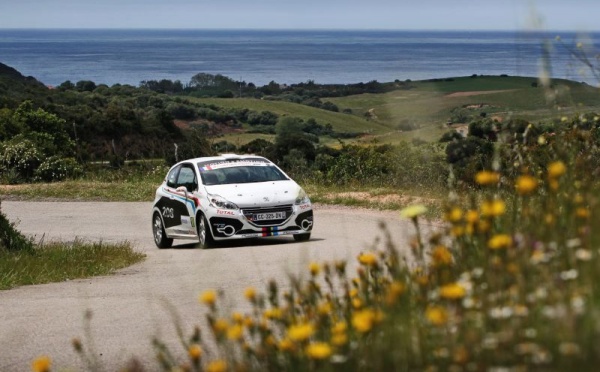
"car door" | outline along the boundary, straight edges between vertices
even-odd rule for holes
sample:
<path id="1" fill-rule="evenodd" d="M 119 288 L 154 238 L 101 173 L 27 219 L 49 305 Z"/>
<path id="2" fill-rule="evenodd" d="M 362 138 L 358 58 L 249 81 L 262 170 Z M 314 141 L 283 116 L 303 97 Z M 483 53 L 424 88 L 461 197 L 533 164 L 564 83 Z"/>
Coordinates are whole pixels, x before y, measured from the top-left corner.
<path id="1" fill-rule="evenodd" d="M 197 178 L 194 170 L 192 164 L 184 163 L 172 169 L 168 175 L 165 190 L 165 194 L 160 203 L 159 208 L 161 211 L 166 232 L 169 237 L 189 237 L 195 235 L 195 221 L 196 199 L 194 193 L 198 187 Z"/>

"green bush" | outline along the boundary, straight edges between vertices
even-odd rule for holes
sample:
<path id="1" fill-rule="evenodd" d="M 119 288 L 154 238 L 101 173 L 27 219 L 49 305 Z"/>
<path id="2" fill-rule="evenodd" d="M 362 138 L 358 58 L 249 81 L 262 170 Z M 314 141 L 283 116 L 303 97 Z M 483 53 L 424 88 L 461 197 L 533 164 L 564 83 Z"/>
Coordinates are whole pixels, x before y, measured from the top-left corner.
<path id="1" fill-rule="evenodd" d="M 32 141 L 25 139 L 18 141 L 13 141 L 0 145 L 0 170 L 5 177 L 10 175 L 9 183 L 15 183 L 24 182 L 33 179 L 36 170 L 42 162 L 43 154 Z"/>
<path id="2" fill-rule="evenodd" d="M 16 251 L 33 251 L 34 244 L 32 239 L 26 237 L 17 230 L 14 223 L 10 222 L 1 210 L 1 205 L 0 207 L 0 250 L 4 250 L 13 252 Z"/>
<path id="3" fill-rule="evenodd" d="M 59 181 L 69 178 L 73 178 L 82 174 L 82 169 L 74 158 L 62 158 L 58 156 L 52 156 L 43 161 L 41 165 L 35 170 L 35 179 L 46 182 Z"/>

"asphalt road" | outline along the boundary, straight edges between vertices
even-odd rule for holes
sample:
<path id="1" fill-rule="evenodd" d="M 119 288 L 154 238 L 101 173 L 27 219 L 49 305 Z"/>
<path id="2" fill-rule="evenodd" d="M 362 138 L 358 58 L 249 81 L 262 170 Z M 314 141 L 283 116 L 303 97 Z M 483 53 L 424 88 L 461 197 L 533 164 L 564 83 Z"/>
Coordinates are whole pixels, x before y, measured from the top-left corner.
<path id="1" fill-rule="evenodd" d="M 194 326 L 204 324 L 204 306 L 198 303 L 198 295 L 206 289 L 224 290 L 227 295 L 221 306 L 226 313 L 234 310 L 248 310 L 242 292 L 250 285 L 262 290 L 270 279 L 275 278 L 284 283 L 288 274 L 306 274 L 308 263 L 345 259 L 353 262 L 361 250 L 384 244 L 375 237 L 383 237 L 378 223 L 385 220 L 393 239 L 399 247 L 403 247 L 414 231 L 409 222 L 400 219 L 396 213 L 318 206 L 315 212 L 315 226 L 310 242 L 297 243 L 290 237 L 267 238 L 229 244 L 206 250 L 197 249 L 185 241 L 176 241 L 173 249 L 159 250 L 153 244 L 150 221 L 151 203 L 71 202 L 26 202 L 4 201 L 1 206 L 4 213 L 13 221 L 18 221 L 19 230 L 38 239 L 71 241 L 78 238 L 94 241 L 114 242 L 127 240 L 147 255 L 146 261 L 119 271 L 116 275 L 41 285 L 25 286 L 0 292 L 0 371 L 29 371 L 32 360 L 43 354 L 51 356 L 55 369 L 84 370 L 83 365 L 70 344 L 74 336 L 83 339 L 84 345 L 93 347 L 93 353 L 107 372 L 117 370 L 135 355 L 151 371 L 157 369 L 151 339 L 157 337 L 171 345 L 177 353 L 183 353 L 175 331 L 174 308 L 187 335 L 191 334 Z M 91 310 L 91 339 L 86 340 L 84 315 Z"/>

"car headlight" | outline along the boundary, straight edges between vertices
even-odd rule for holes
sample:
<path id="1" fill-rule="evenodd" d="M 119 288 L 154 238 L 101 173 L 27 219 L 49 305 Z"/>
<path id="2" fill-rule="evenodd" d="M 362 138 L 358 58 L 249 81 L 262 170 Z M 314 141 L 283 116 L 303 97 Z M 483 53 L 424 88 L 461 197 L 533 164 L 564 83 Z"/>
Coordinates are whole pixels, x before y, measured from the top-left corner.
<path id="1" fill-rule="evenodd" d="M 218 195 L 214 195 L 210 194 L 208 196 L 209 201 L 211 205 L 217 208 L 224 209 L 236 210 L 240 208 L 234 203 L 233 203 Z"/>
<path id="2" fill-rule="evenodd" d="M 310 200 L 308 196 L 305 191 L 301 188 L 300 188 L 297 195 L 295 202 L 296 205 L 310 203 Z"/>

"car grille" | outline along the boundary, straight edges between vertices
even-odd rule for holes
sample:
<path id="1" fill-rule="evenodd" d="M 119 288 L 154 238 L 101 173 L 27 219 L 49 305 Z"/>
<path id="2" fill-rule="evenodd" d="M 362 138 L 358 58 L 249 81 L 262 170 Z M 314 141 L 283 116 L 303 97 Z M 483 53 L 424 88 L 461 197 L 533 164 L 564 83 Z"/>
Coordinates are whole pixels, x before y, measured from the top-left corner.
<path id="1" fill-rule="evenodd" d="M 284 224 L 293 214 L 293 210 L 292 205 L 283 205 L 275 207 L 251 208 L 246 208 L 242 209 L 242 213 L 250 223 L 256 226 L 276 226 Z M 262 220 L 255 221 L 254 216 L 258 214 L 265 213 L 276 213 L 279 212 L 285 212 L 285 218 L 276 219 Z"/>

